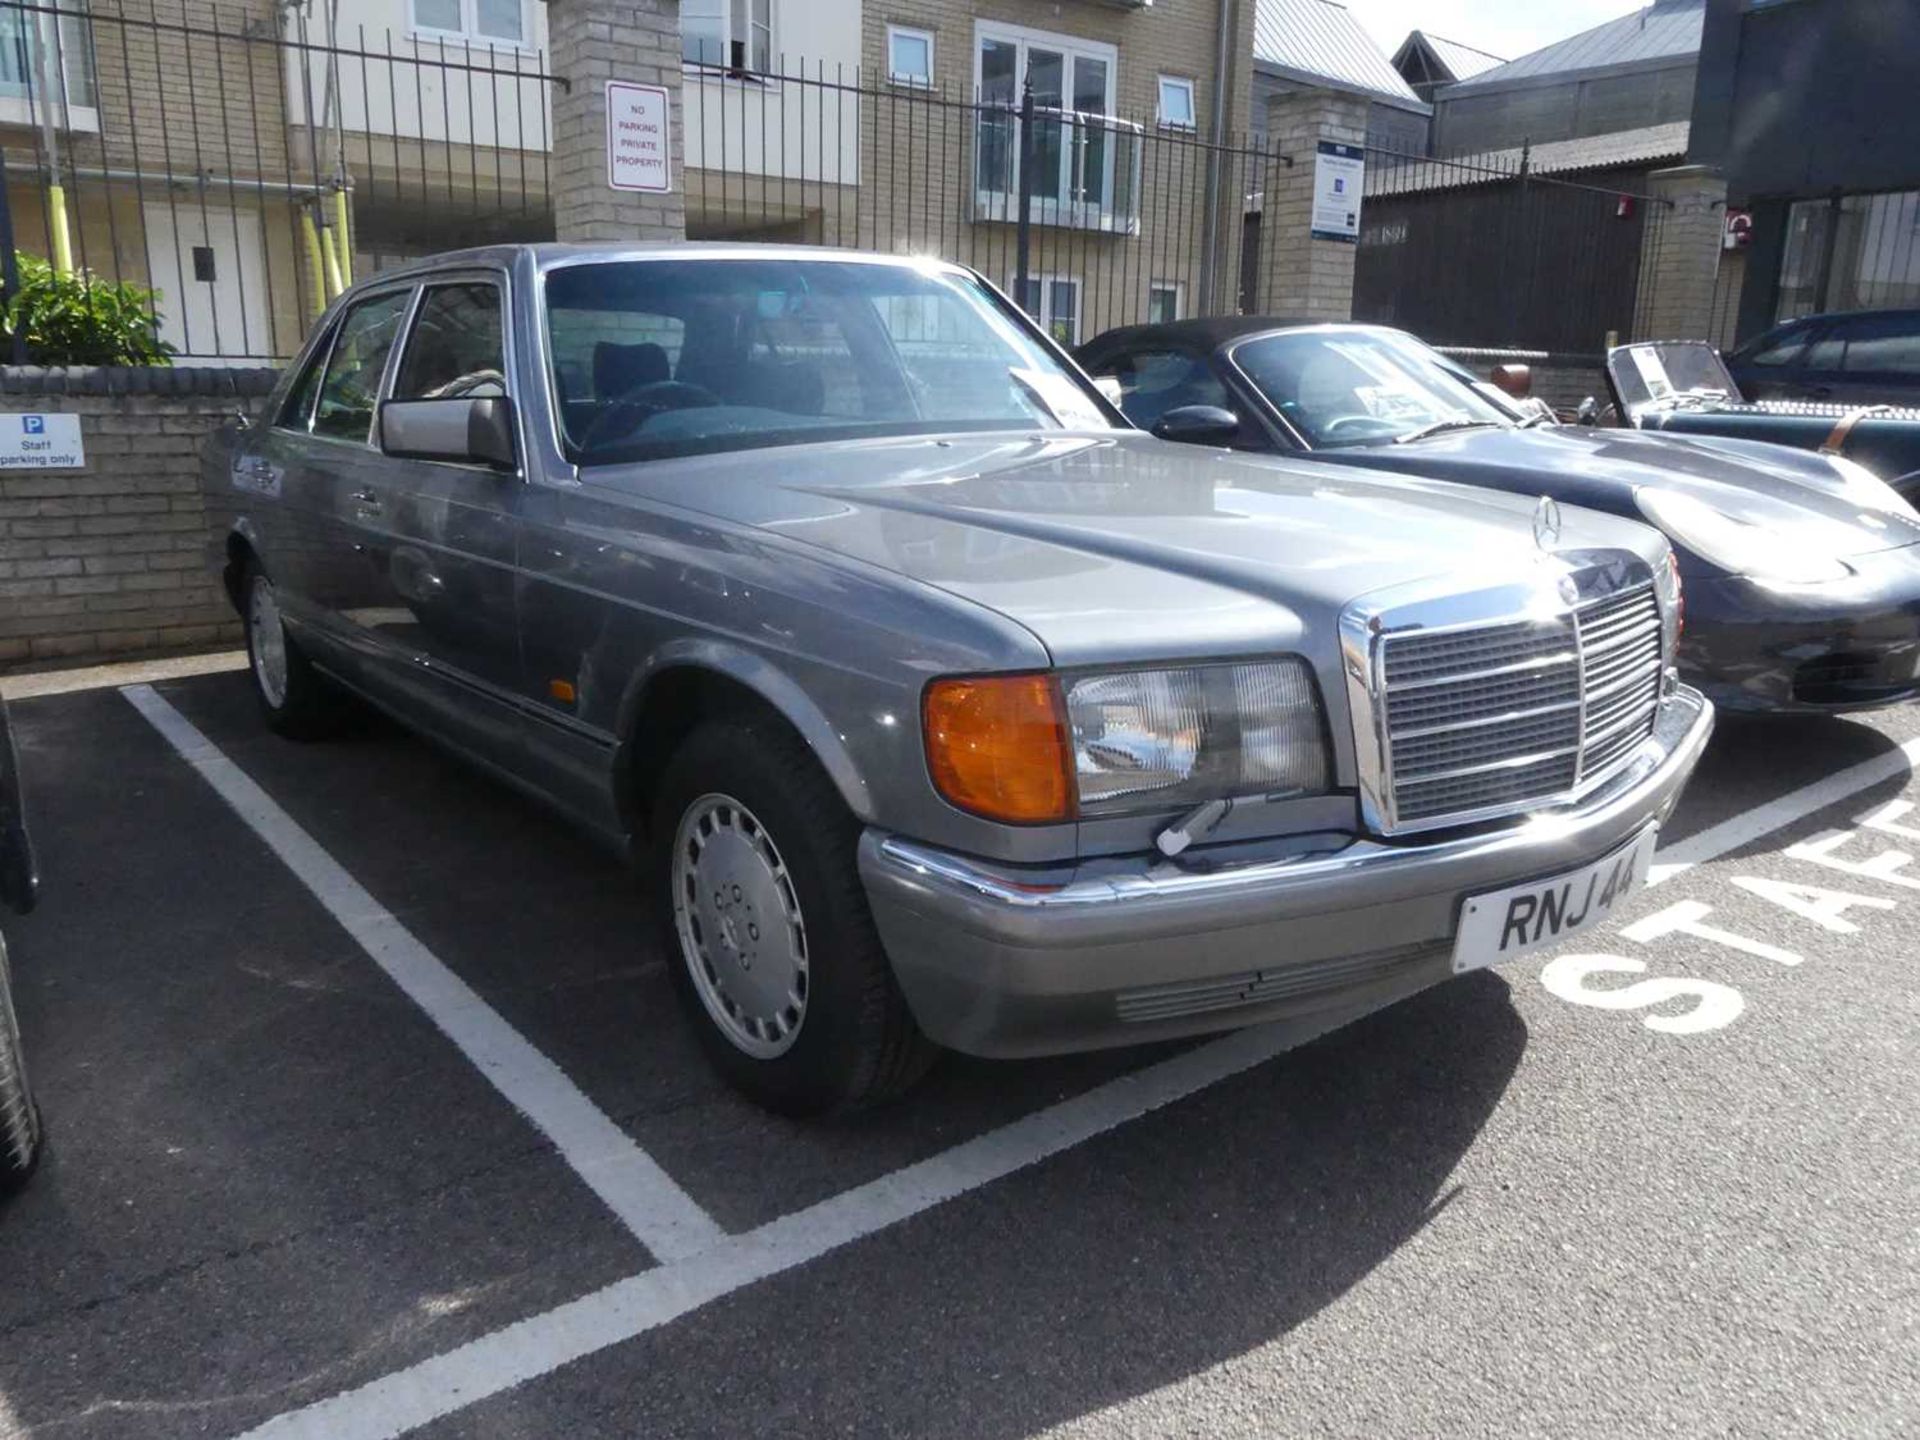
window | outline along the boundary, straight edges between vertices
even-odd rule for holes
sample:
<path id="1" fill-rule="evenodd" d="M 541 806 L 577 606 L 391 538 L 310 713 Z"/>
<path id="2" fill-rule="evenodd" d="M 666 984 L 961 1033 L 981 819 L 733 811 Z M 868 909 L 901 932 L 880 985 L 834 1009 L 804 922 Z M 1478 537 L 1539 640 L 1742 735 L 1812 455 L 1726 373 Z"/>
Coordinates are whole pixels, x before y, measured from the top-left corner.
<path id="1" fill-rule="evenodd" d="M 410 399 L 499 396 L 506 395 L 499 287 L 491 283 L 436 284 L 426 291 L 404 351 L 391 398 Z"/>
<path id="2" fill-rule="evenodd" d="M 681 0 L 682 57 L 686 63 L 736 70 L 763 72 L 771 70 L 773 54 L 772 0 Z"/>
<path id="3" fill-rule="evenodd" d="M 1851 374 L 1887 374 L 1920 376 L 1920 322 L 1913 316 L 1887 315 L 1846 318 L 1833 323 L 1808 354 L 1808 369 L 1823 371 L 1839 371 Z"/>
<path id="4" fill-rule="evenodd" d="M 311 427 L 313 434 L 365 442 L 369 439 L 381 380 L 411 293 L 406 289 L 363 300 L 346 314 L 329 358 Z"/>
<path id="5" fill-rule="evenodd" d="M 1167 411 L 1189 405 L 1205 405 L 1232 409 L 1230 394 L 1203 357 L 1177 351 L 1142 351 L 1121 356 L 1103 366 L 1100 373 L 1117 378 L 1121 389 L 1120 407 L 1130 422 L 1149 430 Z"/>
<path id="6" fill-rule="evenodd" d="M 475 44 L 524 46 L 530 43 L 525 0 L 411 0 L 413 28 L 416 35 L 428 38 L 466 41 Z"/>
<path id="7" fill-rule="evenodd" d="M 1776 305 L 1776 320 L 1832 311 L 1920 306 L 1920 190 L 1794 202 L 1789 208 Z"/>
<path id="8" fill-rule="evenodd" d="M 547 325 L 567 455 L 584 465 L 800 444 L 840 438 L 934 434 L 954 429 L 1108 428 L 1086 385 L 1025 331 L 987 289 L 963 273 L 925 267 L 807 259 L 757 259 L 608 261 L 558 267 L 546 278 Z"/>
<path id="9" fill-rule="evenodd" d="M 1118 51 L 1095 42 L 981 22 L 976 30 L 975 85 L 982 106 L 976 150 L 977 188 L 990 201 L 984 218 L 1013 219 L 1004 212 L 1007 199 L 1018 193 L 1019 109 L 1028 84 L 1038 110 L 1032 147 L 1035 167 L 1034 204 L 1043 217 L 1066 206 L 1108 210 L 1116 194 L 1116 156 L 1121 134 L 1132 135 L 1112 119 Z M 1137 160 L 1137 146 L 1128 146 L 1131 158 L 1124 170 Z"/>
<path id="10" fill-rule="evenodd" d="M 1757 366 L 1784 367 L 1796 361 L 1811 331 L 1804 325 L 1776 336 L 1771 342 L 1743 357 L 1746 363 Z"/>
<path id="11" fill-rule="evenodd" d="M 320 377 L 332 344 L 332 338 L 330 333 L 317 343 L 303 370 L 293 385 L 275 421 L 276 426 L 305 432 L 310 428 L 315 397 Z"/>
<path id="12" fill-rule="evenodd" d="M 1158 118 L 1160 125 L 1191 130 L 1196 126 L 1194 83 L 1191 79 L 1162 75 L 1158 79 Z"/>
<path id="13" fill-rule="evenodd" d="M 1253 337 L 1233 347 L 1229 359 L 1315 449 L 1383 443 L 1442 422 L 1463 422 L 1503 426 L 1513 423 L 1509 411 L 1482 396 L 1460 369 L 1419 342 L 1391 331 L 1303 331 Z"/>
<path id="14" fill-rule="evenodd" d="M 1155 281 L 1150 284 L 1148 294 L 1148 323 L 1159 324 L 1172 322 L 1180 318 L 1183 310 L 1184 286 L 1182 282 L 1168 281 Z"/>
<path id="15" fill-rule="evenodd" d="M 901 26 L 888 25 L 887 32 L 889 79 L 895 83 L 929 87 L 933 84 L 934 35 L 930 32 Z"/>
<path id="16" fill-rule="evenodd" d="M 1079 280 L 1062 277 L 1041 276 L 1029 278 L 1023 293 L 1016 297 L 1024 310 L 1047 330 L 1059 344 L 1070 347 L 1078 343 L 1078 305 L 1080 284 Z"/>

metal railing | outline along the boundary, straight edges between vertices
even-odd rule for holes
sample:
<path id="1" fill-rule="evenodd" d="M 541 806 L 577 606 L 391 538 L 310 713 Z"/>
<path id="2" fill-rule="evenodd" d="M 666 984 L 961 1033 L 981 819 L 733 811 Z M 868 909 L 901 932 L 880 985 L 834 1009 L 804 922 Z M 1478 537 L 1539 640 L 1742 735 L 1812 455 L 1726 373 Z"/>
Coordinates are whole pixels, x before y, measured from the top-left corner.
<path id="1" fill-rule="evenodd" d="M 93 284 L 127 282 L 149 290 L 153 328 L 184 364 L 257 363 L 290 356 L 317 311 L 356 274 L 420 254 L 491 240 L 552 238 L 548 179 L 553 77 L 538 49 L 330 26 L 319 7 L 285 7 L 269 15 L 197 0 L 0 0 L 0 163 L 14 244 Z"/>
<path id="2" fill-rule="evenodd" d="M 1248 208 L 1287 159 L 1245 135 L 1214 143 L 1192 131 L 1057 107 L 1030 92 L 1014 98 L 954 94 L 937 85 L 875 81 L 855 69 L 781 60 L 758 70 L 733 65 L 687 67 L 683 81 L 684 158 L 689 236 L 822 243 L 942 257 L 974 267 L 1003 287 L 1064 341 L 1077 342 L 1113 325 L 1233 310 L 1240 306 L 1244 223 Z"/>

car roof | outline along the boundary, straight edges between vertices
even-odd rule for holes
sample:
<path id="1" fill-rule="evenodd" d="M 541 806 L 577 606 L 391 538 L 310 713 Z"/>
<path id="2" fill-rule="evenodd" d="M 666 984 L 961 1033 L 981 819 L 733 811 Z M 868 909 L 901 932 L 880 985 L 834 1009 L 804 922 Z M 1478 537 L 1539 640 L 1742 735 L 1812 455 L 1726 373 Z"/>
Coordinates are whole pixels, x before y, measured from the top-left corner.
<path id="1" fill-rule="evenodd" d="M 1210 350 L 1246 335 L 1326 324 L 1312 319 L 1254 316 L 1214 316 L 1120 327 L 1106 331 L 1078 348 L 1081 352 L 1146 342 L 1169 343 Z"/>
<path id="2" fill-rule="evenodd" d="M 898 265 L 936 264 L 946 267 L 950 263 L 849 248 L 721 241 L 670 241 L 648 242 L 613 241 L 609 242 L 549 242 L 496 245 L 441 252 L 387 268 L 367 277 L 368 282 L 392 281 L 413 275 L 466 266 L 510 267 L 525 257 L 540 271 L 585 260 L 656 259 L 810 259 Z"/>

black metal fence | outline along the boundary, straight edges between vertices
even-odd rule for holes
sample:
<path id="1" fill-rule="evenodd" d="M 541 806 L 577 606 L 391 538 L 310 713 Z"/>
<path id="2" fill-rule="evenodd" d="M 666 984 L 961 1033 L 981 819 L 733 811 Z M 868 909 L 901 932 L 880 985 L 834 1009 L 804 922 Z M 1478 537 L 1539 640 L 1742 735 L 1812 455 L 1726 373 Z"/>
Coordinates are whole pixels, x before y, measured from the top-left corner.
<path id="1" fill-rule="evenodd" d="M 879 82 L 843 67 L 782 61 L 768 70 L 690 65 L 683 81 L 684 153 L 689 236 L 841 245 L 950 259 L 980 269 L 1069 344 L 1115 325 L 1236 309 L 1241 301 L 1242 217 L 1288 158 L 1240 134 L 1216 144 L 1189 130 L 1064 109 L 1040 95 L 955 94 L 935 85 Z"/>
<path id="2" fill-rule="evenodd" d="M 253 363 L 289 356 L 318 309 L 357 273 L 406 257 L 488 240 L 552 238 L 549 161 L 553 77 L 539 52 L 527 46 L 331 27 L 299 5 L 261 12 L 197 0 L 0 0 L 0 192 L 16 246 L 70 270 L 83 283 L 128 282 L 151 290 L 152 327 L 183 361 Z"/>
<path id="3" fill-rule="evenodd" d="M 1535 173 L 1524 148 L 1509 163 L 1450 160 L 1369 149 L 1354 284 L 1354 318 L 1404 328 L 1437 345 L 1507 347 L 1594 354 L 1609 341 L 1634 338 L 1638 317 L 1648 312 L 1658 274 L 1670 202 L 1641 192 L 1644 171 L 1616 172 L 1600 180 L 1568 180 Z"/>

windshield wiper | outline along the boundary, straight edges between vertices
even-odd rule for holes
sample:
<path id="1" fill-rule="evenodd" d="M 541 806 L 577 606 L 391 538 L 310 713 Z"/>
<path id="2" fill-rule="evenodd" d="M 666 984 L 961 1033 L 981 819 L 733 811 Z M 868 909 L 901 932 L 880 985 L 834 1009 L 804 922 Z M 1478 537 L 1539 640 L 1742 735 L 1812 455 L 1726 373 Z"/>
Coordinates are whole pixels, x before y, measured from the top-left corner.
<path id="1" fill-rule="evenodd" d="M 1501 428 L 1497 422 L 1482 420 L 1448 419 L 1393 437 L 1393 444 L 1403 444 L 1446 432 L 1476 428 Z"/>

